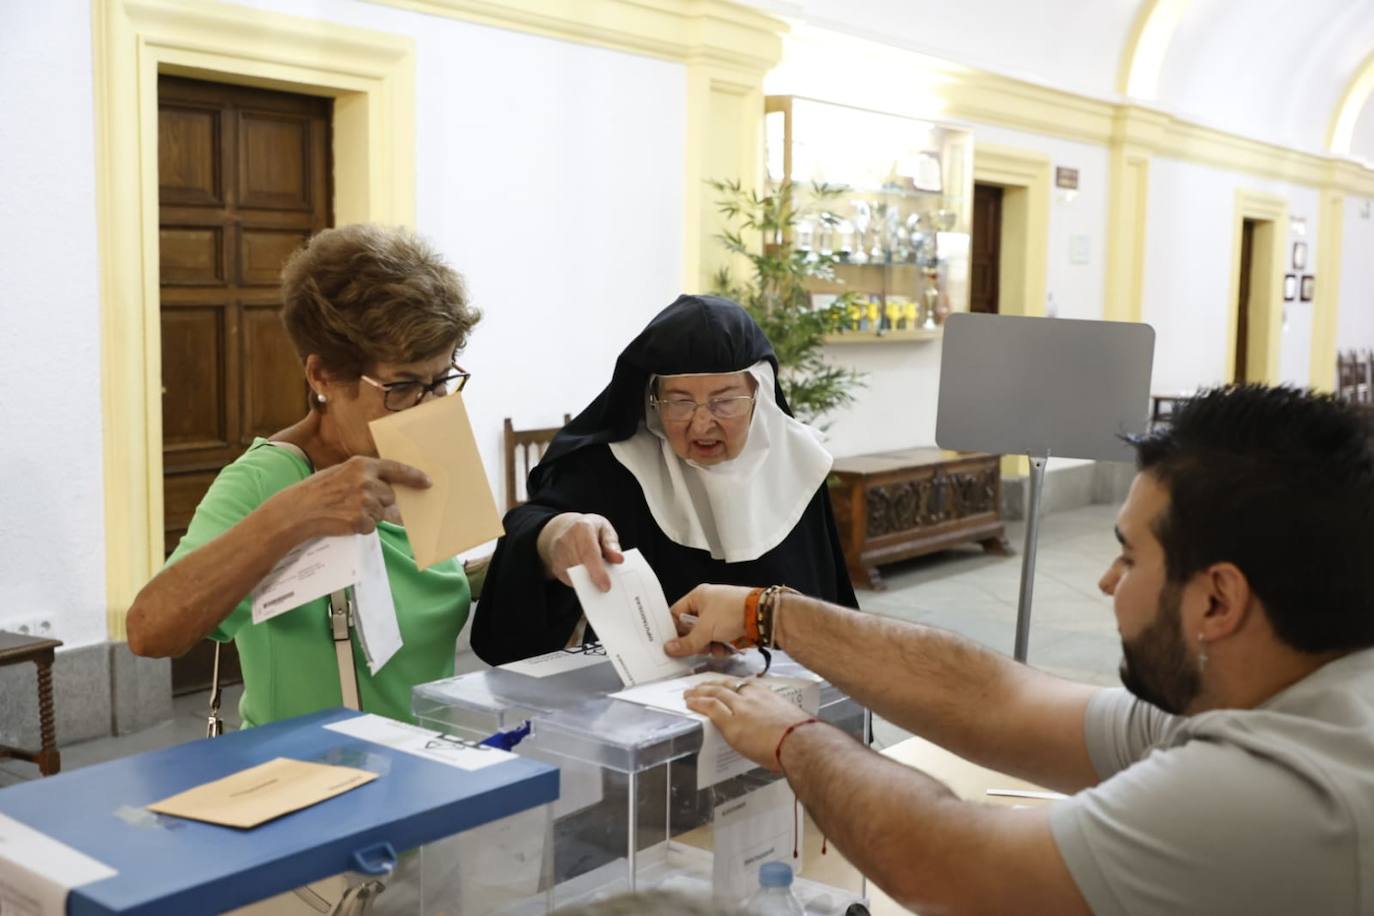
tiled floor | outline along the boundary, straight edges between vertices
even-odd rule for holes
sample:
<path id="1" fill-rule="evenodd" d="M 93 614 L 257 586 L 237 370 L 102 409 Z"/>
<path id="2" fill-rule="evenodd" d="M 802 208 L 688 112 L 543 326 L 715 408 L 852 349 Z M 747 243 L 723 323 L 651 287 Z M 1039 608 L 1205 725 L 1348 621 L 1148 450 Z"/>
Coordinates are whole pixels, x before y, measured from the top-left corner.
<path id="1" fill-rule="evenodd" d="M 1120 645 L 1109 601 L 1095 585 L 1118 550 L 1112 532 L 1115 506 L 1095 506 L 1050 515 L 1041 523 L 1028 658 L 1033 665 L 1067 677 L 1103 684 L 1116 684 Z M 1007 532 L 1017 553 L 1010 557 L 989 556 L 977 548 L 960 549 L 884 568 L 887 591 L 859 593 L 861 604 L 867 611 L 955 630 L 1009 655 L 1013 646 L 1020 575 L 1023 527 L 1011 522 Z M 129 736 L 100 739 L 61 748 L 64 770 L 204 737 L 207 696 L 196 694 L 176 699 L 174 718 Z M 0 787 L 36 776 L 36 767 L 12 760 L 0 761 Z M 237 727 L 238 688 L 226 689 L 223 710 L 227 728 Z M 905 736 L 896 727 L 875 722 L 875 738 L 884 747 Z"/>

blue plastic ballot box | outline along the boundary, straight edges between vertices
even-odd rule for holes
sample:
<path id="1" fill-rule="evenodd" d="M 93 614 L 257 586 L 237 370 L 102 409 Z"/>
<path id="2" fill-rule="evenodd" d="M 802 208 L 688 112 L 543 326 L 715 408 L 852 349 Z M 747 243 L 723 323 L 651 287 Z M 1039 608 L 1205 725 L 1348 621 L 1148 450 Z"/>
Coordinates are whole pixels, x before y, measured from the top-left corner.
<path id="1" fill-rule="evenodd" d="M 757 887 L 757 867 L 769 858 L 789 862 L 800 875 L 794 888 L 812 916 L 842 916 L 849 904 L 865 899 L 864 879 L 835 852 L 821 856 L 821 838 L 815 831 L 795 836 L 792 796 L 784 781 L 738 757 L 716 735 L 708 735 L 701 719 L 610 696 L 624 689 L 613 666 L 597 647 L 569 650 L 418 686 L 412 691 L 412 708 L 421 725 L 472 738 L 512 730 L 528 720 L 531 732 L 514 749 L 517 754 L 557 764 L 562 772 L 560 800 L 554 806 L 554 905 L 587 904 L 624 891 L 662 887 L 715 896 L 723 905 L 735 905 Z M 868 728 L 867 710 L 780 652 L 775 652 L 769 674 L 809 681 L 814 686 L 818 716 L 862 740 Z M 717 666 L 722 677 L 735 680 L 756 673 L 761 660 L 737 656 Z"/>
<path id="2" fill-rule="evenodd" d="M 492 858 L 507 850 L 517 861 L 505 895 L 526 898 L 520 912 L 544 912 L 550 871 L 548 847 L 552 805 L 559 793 L 559 773 L 547 764 L 492 750 L 500 762 L 467 769 L 441 761 L 446 747 L 474 750 L 432 733 L 434 752 L 405 749 L 355 737 L 373 727 L 420 730 L 377 717 L 338 708 L 130 757 L 0 790 L 0 814 L 113 870 L 114 874 L 70 889 L 66 904 L 67 914 L 169 914 L 220 913 L 342 873 L 382 874 L 402 851 L 420 849 L 423 857 L 436 841 L 506 825 L 502 837 L 468 844 L 489 883 L 494 872 Z M 359 768 L 378 773 L 379 777 L 353 790 L 247 830 L 152 814 L 145 805 L 280 757 Z M 425 899 L 425 912 L 500 911 L 507 901 L 488 897 L 481 907 Z M 513 841 L 510 823 L 535 835 Z M 461 855 L 450 856 L 447 867 L 461 866 Z M 354 735 L 331 729 L 330 725 L 348 727 Z"/>

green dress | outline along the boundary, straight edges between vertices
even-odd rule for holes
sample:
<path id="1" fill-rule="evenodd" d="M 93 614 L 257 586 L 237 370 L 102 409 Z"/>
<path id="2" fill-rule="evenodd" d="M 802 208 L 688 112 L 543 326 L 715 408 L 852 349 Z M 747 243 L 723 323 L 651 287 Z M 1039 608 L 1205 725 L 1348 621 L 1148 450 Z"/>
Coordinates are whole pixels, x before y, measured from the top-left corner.
<path id="1" fill-rule="evenodd" d="M 383 521 L 378 528 L 404 646 L 374 675 L 370 673 L 354 632 L 353 655 L 363 710 L 411 722 L 410 692 L 414 685 L 453 675 L 456 640 L 470 610 L 470 590 L 460 563 L 452 558 L 423 571 L 417 570 L 405 529 Z M 219 642 L 233 640 L 238 648 L 245 685 L 239 709 L 245 728 L 342 705 L 337 662 L 328 622 L 328 598 L 317 599 L 257 625 L 251 621 L 251 598 L 246 596 L 209 636 Z M 300 456 L 260 438 L 242 456 L 222 470 L 198 506 L 188 530 L 168 562 L 173 563 L 235 525 L 274 494 L 309 477 L 312 468 Z"/>

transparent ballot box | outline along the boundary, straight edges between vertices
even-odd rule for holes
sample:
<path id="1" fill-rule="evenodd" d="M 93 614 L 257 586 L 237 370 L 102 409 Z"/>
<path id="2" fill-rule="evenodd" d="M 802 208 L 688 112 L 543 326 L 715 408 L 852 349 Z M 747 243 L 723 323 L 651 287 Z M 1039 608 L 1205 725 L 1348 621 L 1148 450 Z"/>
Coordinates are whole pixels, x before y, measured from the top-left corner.
<path id="1" fill-rule="evenodd" d="M 591 650 L 576 650 L 421 685 L 413 691 L 413 711 L 422 726 L 476 742 L 530 723 L 530 730 L 513 752 L 560 767 L 560 794 L 553 807 L 553 907 L 592 901 L 627 891 L 667 888 L 712 895 L 724 903 L 737 904 L 758 888 L 758 866 L 773 860 L 789 863 L 797 876 L 793 889 L 812 916 L 841 915 L 850 904 L 865 900 L 864 879 L 833 849 L 822 855 L 822 838 L 796 805 L 784 779 L 748 764 L 704 728 L 701 720 L 609 696 L 624 689 L 611 663 Z M 815 682 L 819 695 L 818 717 L 863 740 L 869 728 L 866 710 L 779 652 L 775 654 L 770 674 Z M 723 678 L 740 678 L 756 672 L 758 665 L 736 655 L 719 670 Z"/>

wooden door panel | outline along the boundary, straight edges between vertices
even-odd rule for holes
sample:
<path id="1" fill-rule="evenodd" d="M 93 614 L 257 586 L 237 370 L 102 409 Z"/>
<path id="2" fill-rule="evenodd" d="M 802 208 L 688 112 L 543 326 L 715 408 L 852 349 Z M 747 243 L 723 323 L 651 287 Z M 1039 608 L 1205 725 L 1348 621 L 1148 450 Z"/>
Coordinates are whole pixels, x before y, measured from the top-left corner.
<path id="1" fill-rule="evenodd" d="M 284 258 L 313 233 L 330 225 L 329 100 L 172 77 L 159 77 L 159 203 L 163 398 L 164 530 L 168 552 L 176 546 L 203 495 L 223 466 L 238 457 L 255 435 L 269 435 L 299 420 L 307 408 L 301 363 L 280 322 L 279 275 Z M 173 693 L 203 688 L 209 681 L 210 652 L 200 651 L 173 661 Z M 234 682 L 237 665 L 232 645 L 225 648 L 223 683 Z"/>
<path id="2" fill-rule="evenodd" d="M 297 421 L 307 408 L 306 397 L 299 360 L 279 317 L 279 309 L 275 306 L 257 306 L 242 309 L 242 337 L 245 362 L 260 368 L 244 376 L 242 445 L 247 446 L 255 436 L 267 436 Z"/>
<path id="3" fill-rule="evenodd" d="M 210 227 L 165 225 L 160 228 L 160 281 L 162 285 L 222 286 L 225 282 L 223 229 L 218 226 Z"/>
<path id="4" fill-rule="evenodd" d="M 307 231 L 292 229 L 270 229 L 244 226 L 240 231 L 238 284 L 245 286 L 265 286 L 276 287 L 280 282 L 282 265 L 291 253 L 303 246 L 309 235 Z"/>
<path id="5" fill-rule="evenodd" d="M 227 356 L 226 307 L 179 307 L 163 308 L 162 321 L 163 408 L 163 437 L 165 450 L 171 452 L 227 446 L 231 438 L 225 406 Z"/>
<path id="6" fill-rule="evenodd" d="M 159 108 L 159 203 L 214 205 L 223 203 L 222 172 L 220 168 L 222 143 L 221 128 L 221 114 L 216 108 L 163 104 Z"/>
<path id="7" fill-rule="evenodd" d="M 973 221 L 970 243 L 970 312 L 997 313 L 999 309 L 999 286 L 1001 219 L 1003 189 L 998 186 L 975 184 Z"/>
<path id="8" fill-rule="evenodd" d="M 309 211 L 312 207 L 309 168 L 310 124 L 307 119 L 260 112 L 243 112 L 239 120 L 239 206 L 246 208 L 279 209 Z"/>

